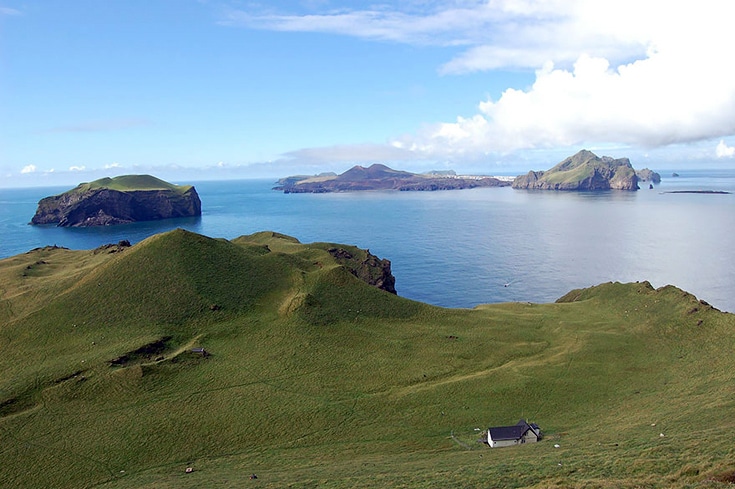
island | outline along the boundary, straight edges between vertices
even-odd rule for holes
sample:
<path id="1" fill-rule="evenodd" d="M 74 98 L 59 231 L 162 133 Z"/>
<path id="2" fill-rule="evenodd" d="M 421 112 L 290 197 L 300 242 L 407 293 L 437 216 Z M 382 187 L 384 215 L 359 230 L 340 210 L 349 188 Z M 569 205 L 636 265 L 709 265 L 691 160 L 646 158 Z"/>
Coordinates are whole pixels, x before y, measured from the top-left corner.
<path id="1" fill-rule="evenodd" d="M 578 191 L 592 191 L 613 189 L 634 191 L 639 189 L 638 184 L 638 178 L 628 158 L 614 159 L 606 156 L 600 157 L 587 150 L 583 150 L 565 159 L 552 168 L 546 171 L 531 171 L 525 175 L 518 176 L 512 183 L 513 189 L 532 189 Z"/>
<path id="2" fill-rule="evenodd" d="M 480 187 L 503 187 L 511 185 L 511 181 L 489 176 L 461 176 L 452 171 L 431 172 L 420 174 L 403 171 L 395 170 L 381 164 L 374 164 L 368 167 L 355 166 L 341 174 L 327 173 L 312 176 L 302 175 L 292 176 L 280 179 L 273 189 L 289 193 L 321 193 L 378 190 L 421 191 L 452 190 L 465 189 Z"/>
<path id="3" fill-rule="evenodd" d="M 55 224 L 60 227 L 79 227 L 102 226 L 181 217 L 201 216 L 201 202 L 195 188 L 189 185 L 185 186 L 171 184 L 150 175 L 124 175 L 112 178 L 108 177 L 82 184 L 61 194 L 44 198 L 39 201 L 37 210 L 30 223 L 36 225 Z"/>
<path id="4" fill-rule="evenodd" d="M 635 171 L 638 178 L 639 182 L 650 182 L 654 184 L 658 184 L 661 182 L 661 178 L 660 174 L 654 171 L 647 168 L 643 168 L 645 169 Z"/>

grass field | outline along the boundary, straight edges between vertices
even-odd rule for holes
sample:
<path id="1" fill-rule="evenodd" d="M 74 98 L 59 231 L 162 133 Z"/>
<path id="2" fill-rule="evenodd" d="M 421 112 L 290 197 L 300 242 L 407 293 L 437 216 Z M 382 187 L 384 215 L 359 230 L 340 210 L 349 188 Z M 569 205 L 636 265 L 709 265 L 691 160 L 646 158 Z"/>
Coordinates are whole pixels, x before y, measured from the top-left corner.
<path id="1" fill-rule="evenodd" d="M 123 175 L 112 178 L 106 177 L 90 182 L 81 184 L 72 191 L 85 191 L 100 188 L 107 188 L 113 190 L 123 191 L 140 190 L 171 190 L 183 193 L 187 191 L 192 186 L 182 186 L 171 184 L 150 175 Z"/>
<path id="2" fill-rule="evenodd" d="M 106 488 L 385 487 L 426 488 L 549 487 L 593 488 L 636 487 L 725 488 L 735 479 L 735 359 L 735 316 L 717 311 L 674 286 L 654 290 L 648 283 L 608 284 L 571 292 L 554 304 L 508 303 L 468 309 L 443 309 L 404 299 L 364 284 L 328 254 L 329 243 L 304 244 L 275 233 L 260 233 L 226 242 L 179 230 L 153 237 L 124 251 L 41 249 L 0 261 L 0 487 Z M 477 441 L 488 426 L 513 424 L 522 417 L 539 424 L 545 435 L 540 443 L 492 450 Z"/>

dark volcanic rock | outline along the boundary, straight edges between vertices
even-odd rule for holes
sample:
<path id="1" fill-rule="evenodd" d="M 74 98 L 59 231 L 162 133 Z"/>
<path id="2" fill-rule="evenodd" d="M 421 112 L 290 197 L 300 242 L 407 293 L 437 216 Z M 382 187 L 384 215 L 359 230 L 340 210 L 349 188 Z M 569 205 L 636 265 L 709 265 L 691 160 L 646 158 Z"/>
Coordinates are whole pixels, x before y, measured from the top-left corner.
<path id="1" fill-rule="evenodd" d="M 31 221 L 32 224 L 56 224 L 61 227 L 81 227 L 110 225 L 178 217 L 201 216 L 201 201 L 194 187 L 180 187 L 163 182 L 153 177 L 144 176 L 143 181 L 139 176 L 137 181 L 152 182 L 161 182 L 161 188 L 125 188 L 115 189 L 115 179 L 105 179 L 88 184 L 82 184 L 74 189 L 59 195 L 47 197 L 39 201 L 37 210 Z"/>
<path id="2" fill-rule="evenodd" d="M 600 158 L 590 151 L 582 150 L 576 154 L 566 159 L 547 171 L 532 171 L 515 179 L 512 184 L 513 188 L 520 189 L 565 190 L 607 190 L 611 189 L 628 190 L 638 190 L 638 178 L 628 158 L 615 159 L 604 156 Z"/>
<path id="3" fill-rule="evenodd" d="M 390 260 L 386 259 L 381 259 L 365 250 L 366 257 L 362 259 L 358 257 L 358 253 L 353 253 L 343 248 L 329 248 L 327 251 L 335 258 L 337 262 L 346 267 L 355 276 L 368 284 L 391 293 L 397 294 L 395 287 L 395 278 L 392 274 Z"/>

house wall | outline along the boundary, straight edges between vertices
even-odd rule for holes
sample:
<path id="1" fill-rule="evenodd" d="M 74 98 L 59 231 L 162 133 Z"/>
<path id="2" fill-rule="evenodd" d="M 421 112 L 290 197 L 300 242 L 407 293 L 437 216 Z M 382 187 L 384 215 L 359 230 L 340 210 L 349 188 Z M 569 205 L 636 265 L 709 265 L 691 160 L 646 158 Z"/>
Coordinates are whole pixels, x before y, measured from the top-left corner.
<path id="1" fill-rule="evenodd" d="M 523 443 L 534 443 L 538 441 L 538 437 L 533 430 L 528 430 L 520 440 L 493 440 L 488 431 L 488 442 L 489 446 L 493 448 L 498 447 L 505 447 L 512 446 Z"/>
<path id="2" fill-rule="evenodd" d="M 498 447 L 504 447 L 513 446 L 517 444 L 518 444 L 518 440 L 502 440 L 496 441 L 489 438 L 489 446 L 493 448 Z"/>
<path id="3" fill-rule="evenodd" d="M 536 434 L 535 434 L 533 430 L 528 430 L 524 436 L 523 438 L 525 443 L 530 443 L 537 442 L 538 438 Z"/>

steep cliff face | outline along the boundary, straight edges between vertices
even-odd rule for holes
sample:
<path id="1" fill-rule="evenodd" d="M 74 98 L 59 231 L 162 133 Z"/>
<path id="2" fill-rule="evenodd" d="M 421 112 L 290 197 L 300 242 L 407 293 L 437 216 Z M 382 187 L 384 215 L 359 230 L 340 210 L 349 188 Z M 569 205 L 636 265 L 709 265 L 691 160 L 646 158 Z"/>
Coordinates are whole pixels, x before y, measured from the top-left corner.
<path id="1" fill-rule="evenodd" d="M 381 259 L 366 250 L 353 249 L 352 251 L 344 248 L 338 248 L 332 247 L 327 250 L 335 259 L 339 263 L 347 267 L 353 275 L 370 285 L 394 294 L 398 294 L 395 288 L 395 278 L 392 274 L 390 260 L 386 259 Z"/>
<path id="2" fill-rule="evenodd" d="M 513 182 L 512 187 L 518 189 L 565 190 L 638 190 L 638 178 L 628 158 L 614 159 L 606 156 L 598 157 L 590 151 L 583 150 L 566 159 L 547 171 L 532 171 L 527 174 L 517 177 Z"/>
<path id="3" fill-rule="evenodd" d="M 37 210 L 31 221 L 32 224 L 55 224 L 61 227 L 79 227 L 113 225 L 134 222 L 201 215 L 201 201 L 194 187 L 181 187 L 162 182 L 161 188 L 147 188 L 143 184 L 141 189 L 122 187 L 116 189 L 114 183 L 102 187 L 93 181 L 91 184 L 82 184 L 74 189 L 59 195 L 47 197 L 39 201 Z M 114 182 L 115 178 L 104 180 Z"/>

